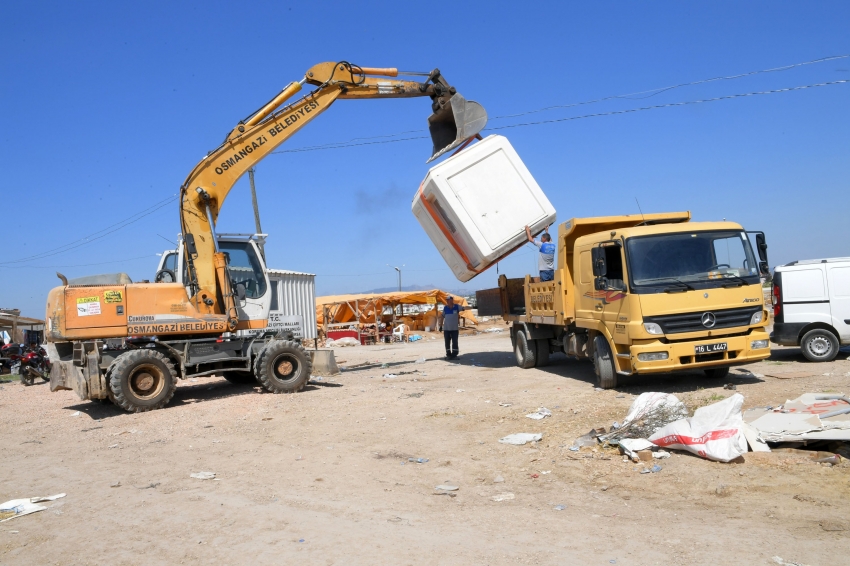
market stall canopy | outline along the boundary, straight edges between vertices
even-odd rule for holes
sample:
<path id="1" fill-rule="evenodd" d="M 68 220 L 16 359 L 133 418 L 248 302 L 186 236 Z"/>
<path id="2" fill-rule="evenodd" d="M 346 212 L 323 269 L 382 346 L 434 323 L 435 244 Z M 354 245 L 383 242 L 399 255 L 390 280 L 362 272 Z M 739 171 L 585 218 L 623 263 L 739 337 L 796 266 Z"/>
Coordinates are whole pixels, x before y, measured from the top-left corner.
<path id="1" fill-rule="evenodd" d="M 380 316 L 384 308 L 401 304 L 406 305 L 428 305 L 445 304 L 447 296 L 453 296 L 457 305 L 468 306 L 466 299 L 437 289 L 428 290 L 393 292 L 377 294 L 356 294 L 316 297 L 317 322 L 321 326 L 324 322 L 324 313 L 327 306 L 334 323 L 352 322 L 369 323 L 374 322 L 376 313 Z M 470 311 L 462 311 L 461 316 L 474 324 L 478 323 Z"/>

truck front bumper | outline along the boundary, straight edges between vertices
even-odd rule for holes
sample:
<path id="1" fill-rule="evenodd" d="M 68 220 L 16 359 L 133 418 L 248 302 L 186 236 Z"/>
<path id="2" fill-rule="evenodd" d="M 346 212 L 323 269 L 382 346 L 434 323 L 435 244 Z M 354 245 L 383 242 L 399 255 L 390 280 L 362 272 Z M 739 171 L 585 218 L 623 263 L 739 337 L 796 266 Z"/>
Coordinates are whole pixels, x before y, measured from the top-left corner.
<path id="1" fill-rule="evenodd" d="M 710 338 L 672 343 L 663 343 L 659 341 L 646 344 L 634 345 L 630 348 L 629 360 L 631 365 L 632 372 L 643 374 L 670 372 L 696 368 L 705 369 L 750 363 L 770 357 L 769 334 L 763 330 L 755 330 L 744 336 L 731 336 Z M 706 354 L 696 354 L 695 346 L 719 344 L 724 343 L 728 345 L 725 351 Z M 651 361 L 640 361 L 639 354 L 667 352 L 667 359 Z M 753 342 L 759 342 L 765 347 L 753 348 Z"/>

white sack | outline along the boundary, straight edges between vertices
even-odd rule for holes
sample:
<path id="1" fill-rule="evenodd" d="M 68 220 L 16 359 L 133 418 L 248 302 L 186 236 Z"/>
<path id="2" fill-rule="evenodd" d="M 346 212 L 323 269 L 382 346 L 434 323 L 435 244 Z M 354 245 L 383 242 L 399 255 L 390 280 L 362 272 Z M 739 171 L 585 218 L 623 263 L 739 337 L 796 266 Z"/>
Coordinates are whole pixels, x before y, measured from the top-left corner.
<path id="1" fill-rule="evenodd" d="M 672 410 L 679 412 L 685 417 L 687 414 L 687 409 L 684 405 L 675 395 L 658 392 L 647 392 L 641 394 L 632 404 L 629 411 L 623 423 L 623 427 L 634 420 L 639 420 L 648 414 L 660 407 L 668 407 Z"/>
<path id="2" fill-rule="evenodd" d="M 675 421 L 658 430 L 648 439 L 658 446 L 688 451 L 708 459 L 724 462 L 728 462 L 746 453 L 747 445 L 743 430 L 744 425 L 741 410 L 745 398 L 737 393 L 722 401 L 697 409 L 692 417 Z"/>

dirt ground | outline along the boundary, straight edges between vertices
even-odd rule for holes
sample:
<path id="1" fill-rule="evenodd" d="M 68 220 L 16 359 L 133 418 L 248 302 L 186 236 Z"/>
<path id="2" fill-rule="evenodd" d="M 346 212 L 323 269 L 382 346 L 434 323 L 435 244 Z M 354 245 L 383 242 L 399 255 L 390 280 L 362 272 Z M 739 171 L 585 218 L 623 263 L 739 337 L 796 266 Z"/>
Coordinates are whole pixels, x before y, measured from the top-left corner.
<path id="1" fill-rule="evenodd" d="M 14 382 L 0 385 L 0 500 L 68 493 L 47 510 L 0 524 L 0 564 L 379 564 L 773 564 L 775 555 L 791 563 L 818 565 L 845 563 L 850 544 L 850 467 L 818 464 L 796 455 L 748 454 L 744 463 L 719 465 L 684 453 L 662 461 L 659 473 L 639 474 L 644 465 L 626 462 L 613 450 L 568 451 L 574 440 L 593 427 L 622 420 L 635 396 L 645 391 L 673 392 L 693 409 L 733 394 L 722 383 L 735 383 L 747 406 L 774 405 L 813 391 L 850 393 L 850 362 L 846 348 L 832 364 L 808 364 L 795 348 L 775 348 L 771 360 L 745 367 L 757 375 L 735 372 L 722 382 L 709 382 L 699 372 L 633 380 L 614 390 L 595 391 L 591 364 L 554 356 L 549 366 L 528 371 L 515 368 L 507 332 L 461 338 L 461 359 L 444 361 L 441 340 L 428 338 L 417 343 L 337 349 L 337 360 L 349 369 L 337 377 L 315 380 L 296 395 L 271 395 L 215 377 L 182 382 L 172 403 L 161 411 L 129 415 L 112 406 L 79 401 L 72 391 L 50 393 L 45 383 L 26 388 Z M 541 432 L 544 438 L 535 446 L 508 446 L 497 439 L 516 432 Z M 544 405 L 554 416 L 536 422 L 524 416 Z M 809 371 L 813 376 L 778 379 L 767 374 Z M 440 483 L 459 487 L 453 498 L 434 489 Z M 213 481 L 190 478 L 202 470 L 216 473 Z"/>

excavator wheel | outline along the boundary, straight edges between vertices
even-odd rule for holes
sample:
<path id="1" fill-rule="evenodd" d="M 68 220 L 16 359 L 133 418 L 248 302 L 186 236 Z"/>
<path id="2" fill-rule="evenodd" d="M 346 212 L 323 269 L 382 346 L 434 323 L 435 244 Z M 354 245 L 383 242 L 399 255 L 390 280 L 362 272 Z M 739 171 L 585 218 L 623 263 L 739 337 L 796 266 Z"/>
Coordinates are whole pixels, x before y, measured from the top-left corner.
<path id="1" fill-rule="evenodd" d="M 257 357 L 254 365 L 256 378 L 264 389 L 272 393 L 293 393 L 302 389 L 310 379 L 312 364 L 310 357 L 299 343 L 287 340 L 272 340 L 261 350 Z"/>
<path id="2" fill-rule="evenodd" d="M 151 349 L 143 349 L 125 352 L 116 359 L 109 372 L 109 384 L 114 404 L 129 412 L 143 412 L 161 408 L 168 404 L 176 390 L 176 373 L 173 363 L 163 354 Z"/>

